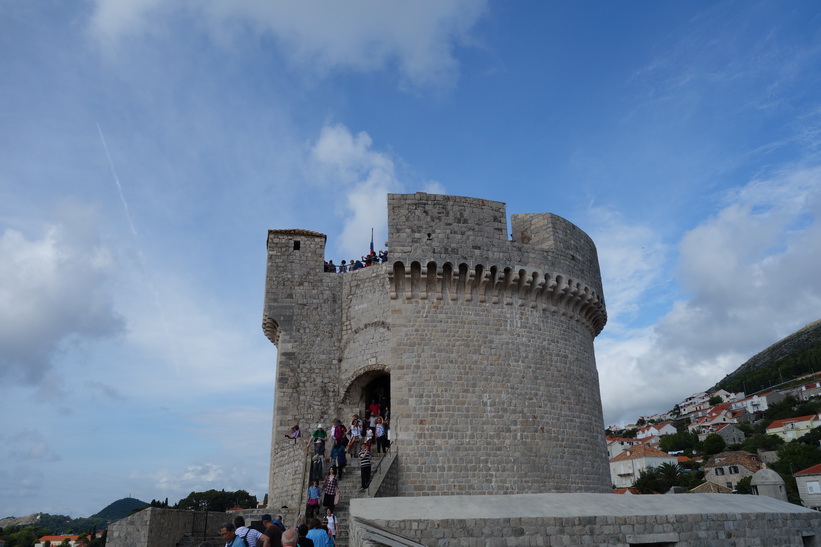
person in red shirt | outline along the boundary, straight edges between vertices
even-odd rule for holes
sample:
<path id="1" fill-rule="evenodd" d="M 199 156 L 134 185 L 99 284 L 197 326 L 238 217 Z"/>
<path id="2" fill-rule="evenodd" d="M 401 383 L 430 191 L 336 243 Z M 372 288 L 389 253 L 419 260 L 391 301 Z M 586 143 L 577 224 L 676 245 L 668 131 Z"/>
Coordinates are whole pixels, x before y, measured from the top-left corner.
<path id="1" fill-rule="evenodd" d="M 367 409 L 369 411 L 370 411 L 372 416 L 378 416 L 380 415 L 381 407 L 379 403 L 378 403 L 376 399 L 373 399 Z"/>

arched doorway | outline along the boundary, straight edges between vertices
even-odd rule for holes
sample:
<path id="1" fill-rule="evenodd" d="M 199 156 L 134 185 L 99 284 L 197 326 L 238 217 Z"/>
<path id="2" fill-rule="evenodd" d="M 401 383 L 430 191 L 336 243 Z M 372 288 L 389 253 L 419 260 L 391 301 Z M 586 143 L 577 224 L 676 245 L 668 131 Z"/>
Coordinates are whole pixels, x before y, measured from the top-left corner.
<path id="1" fill-rule="evenodd" d="M 355 374 L 344 389 L 341 402 L 347 414 L 357 414 L 364 419 L 366 411 L 374 400 L 380 405 L 380 413 L 384 416 L 385 412 L 390 406 L 390 371 L 385 365 L 372 365 L 359 370 Z"/>

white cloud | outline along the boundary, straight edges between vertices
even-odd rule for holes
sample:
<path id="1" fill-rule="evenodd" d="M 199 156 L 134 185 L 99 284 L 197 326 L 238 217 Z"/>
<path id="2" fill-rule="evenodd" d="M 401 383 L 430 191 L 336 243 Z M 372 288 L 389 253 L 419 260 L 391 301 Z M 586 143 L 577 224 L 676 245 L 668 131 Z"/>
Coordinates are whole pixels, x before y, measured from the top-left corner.
<path id="1" fill-rule="evenodd" d="M 660 278 L 669 254 L 668 246 L 663 242 L 657 230 L 630 221 L 616 212 L 603 208 L 597 208 L 591 212 L 594 228 L 590 231 L 597 247 L 608 314 L 608 334 L 617 333 L 635 318 L 647 298 L 648 293 L 665 280 Z"/>
<path id="2" fill-rule="evenodd" d="M 343 194 L 345 206 L 342 211 L 344 219 L 339 246 L 344 258 L 358 258 L 367 251 L 372 227 L 374 231 L 374 245 L 377 250 L 386 239 L 387 213 L 385 205 L 387 193 L 401 191 L 403 187 L 397 176 L 394 162 L 388 155 L 371 150 L 372 141 L 368 134 L 363 131 L 354 136 L 344 125 L 324 126 L 310 153 L 310 168 L 323 183 L 332 190 Z"/>
<path id="3" fill-rule="evenodd" d="M 721 209 L 685 234 L 679 244 L 679 279 L 688 296 L 677 301 L 653 328 L 628 330 L 618 339 L 604 334 L 597 342 L 597 352 L 607 421 L 629 421 L 642 414 L 668 410 L 683 397 L 710 387 L 754 354 L 819 317 L 821 306 L 821 267 L 816 250 L 821 248 L 821 168 L 799 167 L 750 183 L 727 195 Z M 635 296 L 641 301 L 641 290 Z"/>
<path id="4" fill-rule="evenodd" d="M 272 35 L 290 63 L 304 71 L 320 75 L 338 69 L 365 71 L 381 70 L 396 65 L 400 73 L 414 86 L 447 85 L 455 81 L 458 70 L 453 51 L 456 46 L 468 44 L 470 40 L 469 31 L 486 10 L 486 0 L 470 0 L 409 2 L 370 0 L 352 2 L 320 1 L 310 3 L 264 0 L 244 0 L 225 2 L 211 0 L 177 4 L 175 8 L 185 15 L 203 19 L 216 39 L 225 42 L 232 42 L 232 34 L 247 33 L 249 29 L 258 33 Z M 125 35 L 156 31 L 168 18 L 172 9 L 165 3 L 154 0 L 97 0 L 91 28 L 108 42 Z"/>
<path id="5" fill-rule="evenodd" d="M 95 213 L 85 206 L 72 203 L 63 205 L 61 213 L 62 221 L 46 226 L 42 237 L 30 239 L 15 229 L 6 229 L 0 238 L 0 318 L 0 376 L 30 384 L 37 384 L 54 365 L 56 357 L 68 347 L 89 340 L 109 337 L 123 332 L 123 321 L 114 309 L 110 284 L 115 267 L 111 251 L 102 243 L 96 231 Z"/>

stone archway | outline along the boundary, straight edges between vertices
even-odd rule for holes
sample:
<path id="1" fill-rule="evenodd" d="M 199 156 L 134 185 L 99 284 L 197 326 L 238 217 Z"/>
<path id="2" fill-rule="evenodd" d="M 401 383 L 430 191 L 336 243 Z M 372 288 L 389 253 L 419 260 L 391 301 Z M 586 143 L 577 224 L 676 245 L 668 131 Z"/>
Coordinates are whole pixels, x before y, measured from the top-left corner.
<path id="1" fill-rule="evenodd" d="M 349 414 L 359 414 L 363 419 L 365 410 L 372 400 L 379 401 L 383 408 L 390 405 L 390 372 L 387 366 L 378 364 L 364 367 L 356 371 L 343 390 L 341 405 Z"/>

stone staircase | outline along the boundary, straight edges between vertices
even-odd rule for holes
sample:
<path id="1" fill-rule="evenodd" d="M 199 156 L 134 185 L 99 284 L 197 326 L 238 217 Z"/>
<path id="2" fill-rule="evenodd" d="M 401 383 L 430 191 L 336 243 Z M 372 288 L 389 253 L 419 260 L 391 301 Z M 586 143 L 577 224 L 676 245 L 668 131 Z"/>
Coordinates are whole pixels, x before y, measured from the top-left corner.
<path id="1" fill-rule="evenodd" d="M 372 457 L 373 470 L 383 461 L 378 475 L 373 475 L 370 489 L 361 492 L 361 478 L 358 459 L 351 459 L 348 466 L 339 482 L 341 491 L 340 502 L 336 507 L 334 513 L 338 520 L 337 537 L 335 543 L 335 547 L 349 547 L 349 511 L 351 499 L 373 497 L 380 483 L 380 479 L 394 462 L 396 456 L 395 454 L 382 457 Z"/>

